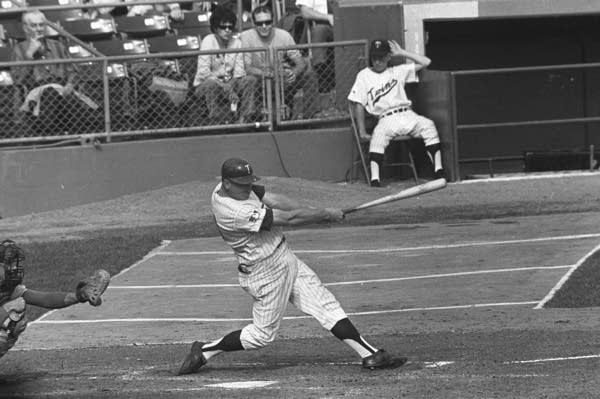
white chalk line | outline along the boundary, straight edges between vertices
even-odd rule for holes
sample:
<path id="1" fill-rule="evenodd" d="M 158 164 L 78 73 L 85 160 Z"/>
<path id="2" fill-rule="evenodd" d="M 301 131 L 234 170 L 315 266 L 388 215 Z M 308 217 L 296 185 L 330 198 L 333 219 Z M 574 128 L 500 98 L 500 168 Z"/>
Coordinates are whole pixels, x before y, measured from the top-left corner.
<path id="1" fill-rule="evenodd" d="M 51 324 L 55 325 L 64 324 L 85 324 L 108 323 L 161 322 L 205 322 L 209 323 L 216 322 L 249 322 L 253 320 L 252 318 L 112 318 L 110 319 L 76 320 L 46 320 L 36 321 L 35 324 Z M 347 313 L 348 316 L 359 316 L 414 312 L 449 310 L 476 308 L 518 306 L 522 306 L 535 304 L 539 301 L 533 301 L 472 304 L 434 307 L 426 307 L 399 309 Z M 282 319 L 286 320 L 310 319 L 313 317 L 307 315 L 303 316 L 287 316 Z"/>
<path id="2" fill-rule="evenodd" d="M 542 363 L 549 362 L 566 361 L 577 360 L 596 359 L 600 358 L 600 354 L 595 354 L 591 355 L 582 355 L 578 356 L 560 357 L 551 358 L 533 359 L 529 360 L 513 361 L 503 362 L 503 364 L 525 364 Z"/>
<path id="3" fill-rule="evenodd" d="M 501 182 L 542 179 L 561 178 L 584 177 L 597 176 L 599 171 L 574 171 L 572 172 L 554 172 L 543 174 L 536 174 L 516 176 L 493 177 L 476 179 L 469 179 L 451 183 L 452 184 L 467 184 L 482 183 Z"/>
<path id="4" fill-rule="evenodd" d="M 588 259 L 595 253 L 600 249 L 600 244 L 584 255 L 575 265 L 573 265 L 570 269 L 558 282 L 550 291 L 533 309 L 541 309 L 547 302 L 553 298 L 556 293 L 568 280 L 575 270 L 581 266 Z"/>
<path id="5" fill-rule="evenodd" d="M 467 276 L 498 273 L 523 272 L 538 270 L 551 270 L 567 268 L 572 268 L 574 265 L 560 265 L 556 266 L 541 266 L 533 267 L 513 268 L 495 269 L 471 271 L 438 274 L 415 276 L 380 279 L 363 280 L 359 280 L 340 282 L 324 283 L 323 285 L 328 286 L 359 285 L 386 282 L 392 282 L 416 280 L 453 277 Z M 174 289 L 197 288 L 239 288 L 239 283 L 233 283 L 231 284 L 185 284 L 163 285 L 133 285 L 109 286 L 108 289 L 113 290 L 129 290 L 160 289 Z"/>
<path id="6" fill-rule="evenodd" d="M 351 249 L 329 250 L 314 249 L 300 250 L 294 249 L 294 253 L 317 254 L 328 254 L 343 253 L 347 254 L 366 253 L 378 253 L 397 252 L 442 249 L 448 249 L 485 246 L 505 245 L 534 243 L 567 240 L 577 240 L 589 238 L 596 238 L 600 237 L 600 233 L 591 233 L 589 234 L 570 235 L 560 236 L 533 238 L 529 239 L 509 240 L 471 242 L 455 244 L 435 245 L 426 246 L 408 247 L 396 247 L 373 249 Z M 160 251 L 155 255 L 166 256 L 191 256 L 214 255 L 220 255 L 231 254 L 231 251 Z"/>

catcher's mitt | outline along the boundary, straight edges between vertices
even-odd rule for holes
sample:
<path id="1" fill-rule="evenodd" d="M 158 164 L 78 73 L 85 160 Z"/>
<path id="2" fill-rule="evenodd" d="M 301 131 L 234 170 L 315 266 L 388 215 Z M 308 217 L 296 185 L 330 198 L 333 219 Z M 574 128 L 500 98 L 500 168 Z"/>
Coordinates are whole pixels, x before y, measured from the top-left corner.
<path id="1" fill-rule="evenodd" d="M 101 295 L 104 293 L 108 286 L 110 281 L 110 274 L 106 271 L 102 269 L 99 269 L 91 276 L 79 282 L 76 288 L 76 296 L 79 302 L 89 302 L 93 306 L 99 306 L 102 302 Z"/>
<path id="2" fill-rule="evenodd" d="M 4 270 L 4 279 L 2 282 L 2 289 L 4 290 L 11 291 L 18 285 L 22 283 L 24 275 L 24 270 L 22 262 L 25 260 L 24 251 L 11 240 L 5 240 L 0 243 L 0 262 Z"/>

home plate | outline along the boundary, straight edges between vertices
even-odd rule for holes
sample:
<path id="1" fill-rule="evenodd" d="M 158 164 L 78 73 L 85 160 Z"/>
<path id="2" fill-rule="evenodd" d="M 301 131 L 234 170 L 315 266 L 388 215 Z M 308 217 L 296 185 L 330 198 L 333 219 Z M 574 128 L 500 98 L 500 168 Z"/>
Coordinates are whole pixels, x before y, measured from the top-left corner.
<path id="1" fill-rule="evenodd" d="M 241 381 L 237 382 L 232 382 L 213 384 L 208 384 L 204 386 L 211 387 L 231 389 L 241 389 L 256 388 L 260 388 L 275 384 L 279 381 Z"/>

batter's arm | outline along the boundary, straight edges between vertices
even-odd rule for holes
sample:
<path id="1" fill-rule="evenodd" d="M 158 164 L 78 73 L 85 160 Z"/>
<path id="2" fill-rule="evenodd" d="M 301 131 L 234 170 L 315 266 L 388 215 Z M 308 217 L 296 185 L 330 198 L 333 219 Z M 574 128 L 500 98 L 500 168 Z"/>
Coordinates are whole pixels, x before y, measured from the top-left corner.
<path id="1" fill-rule="evenodd" d="M 23 298 L 27 304 L 42 307 L 49 309 L 57 309 L 67 307 L 79 303 L 76 297 L 75 293 L 59 292 L 48 292 L 32 290 L 29 289 L 23 293 Z"/>
<path id="2" fill-rule="evenodd" d="M 308 208 L 293 209 L 295 210 L 286 211 L 275 209 L 272 210 L 273 214 L 273 225 L 278 226 L 296 226 L 315 223 L 332 222 L 336 222 L 343 219 L 343 213 L 340 209 L 332 208 L 324 208 L 320 209 Z"/>
<path id="3" fill-rule="evenodd" d="M 296 209 L 302 208 L 302 206 L 299 202 L 284 195 L 271 193 L 265 193 L 261 200 L 267 206 L 272 209 L 276 209 L 286 211 L 290 211 Z"/>
<path id="4" fill-rule="evenodd" d="M 411 52 L 404 49 L 394 40 L 390 40 L 389 42 L 392 53 L 392 56 L 401 56 L 407 58 L 415 63 L 415 71 L 419 71 L 419 70 L 427 68 L 431 63 L 431 59 L 423 55 Z"/>

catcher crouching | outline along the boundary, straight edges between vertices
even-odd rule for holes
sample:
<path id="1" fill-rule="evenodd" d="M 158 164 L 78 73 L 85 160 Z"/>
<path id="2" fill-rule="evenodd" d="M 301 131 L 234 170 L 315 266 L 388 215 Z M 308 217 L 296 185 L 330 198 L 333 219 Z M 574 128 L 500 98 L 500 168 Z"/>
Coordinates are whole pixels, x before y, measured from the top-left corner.
<path id="1" fill-rule="evenodd" d="M 47 292 L 28 289 L 23 284 L 25 255 L 22 249 L 12 240 L 4 240 L 0 244 L 0 357 L 4 356 L 9 349 L 13 347 L 19 336 L 27 327 L 26 304 L 52 309 L 63 308 L 77 304 L 87 302 L 93 306 L 99 306 L 102 302 L 101 296 L 105 291 L 110 281 L 110 276 L 107 271 L 99 269 L 91 276 L 79 282 L 73 292 Z"/>

